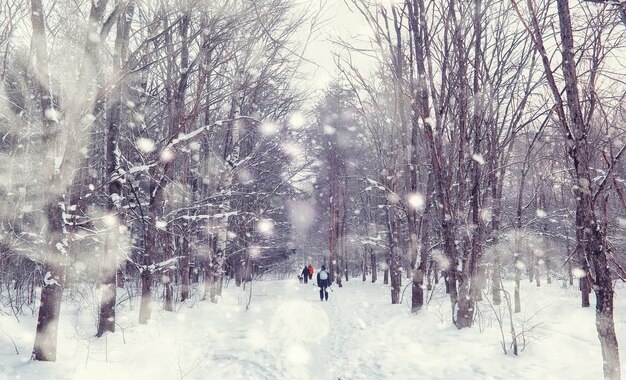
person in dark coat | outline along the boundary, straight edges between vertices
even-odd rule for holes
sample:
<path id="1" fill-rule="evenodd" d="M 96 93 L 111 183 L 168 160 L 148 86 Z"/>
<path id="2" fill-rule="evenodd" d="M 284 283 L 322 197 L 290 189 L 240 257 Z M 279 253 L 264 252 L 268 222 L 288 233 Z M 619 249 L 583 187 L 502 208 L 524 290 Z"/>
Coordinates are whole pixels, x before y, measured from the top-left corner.
<path id="1" fill-rule="evenodd" d="M 329 295 L 327 289 L 331 284 L 330 274 L 326 269 L 324 265 L 322 265 L 320 270 L 317 275 L 317 283 L 320 290 L 320 299 L 322 302 L 324 300 L 328 301 L 328 297 Z"/>
<path id="2" fill-rule="evenodd" d="M 309 275 L 309 269 L 306 265 L 302 271 L 301 275 L 303 276 L 304 282 L 304 283 L 308 283 Z"/>

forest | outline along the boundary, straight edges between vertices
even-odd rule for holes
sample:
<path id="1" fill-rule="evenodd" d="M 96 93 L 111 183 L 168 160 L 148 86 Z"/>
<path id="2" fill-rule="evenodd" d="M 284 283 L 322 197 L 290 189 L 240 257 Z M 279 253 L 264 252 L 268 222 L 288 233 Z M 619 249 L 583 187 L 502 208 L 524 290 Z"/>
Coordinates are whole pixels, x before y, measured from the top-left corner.
<path id="1" fill-rule="evenodd" d="M 151 379 L 234 377 L 268 379 L 314 378 L 343 379 L 412 378 L 622 378 L 619 342 L 626 340 L 626 1 L 615 0 L 0 0 L 0 357 L 0 378 L 108 379 L 135 366 L 141 357 L 119 364 L 139 343 L 178 349 L 178 364 L 164 365 L 171 356 L 163 351 L 139 372 Z M 589 373 L 563 372 L 552 363 L 530 372 L 546 347 L 557 352 L 572 344 L 581 344 L 563 362 L 583 361 Z M 471 350 L 493 339 L 480 371 L 463 367 Z M 328 270 L 331 294 L 328 304 L 317 301 L 318 274 L 323 264 Z M 558 323 L 570 323 L 565 335 L 586 331 L 576 343 L 549 340 Z M 424 356 L 444 357 L 449 349 L 457 363 L 415 369 Z M 504 356 L 520 359 L 509 372 L 495 368 Z M 374 336 L 355 341 L 370 329 L 389 339 L 380 349 Z M 313 291 L 298 276 L 311 263 Z M 169 331 L 172 341 L 159 343 L 151 333 Z M 297 329 L 320 339 L 300 340 Z M 298 375 L 297 367 L 310 365 L 310 372 Z M 440 372 L 447 365 L 464 372 Z M 190 355 L 202 338 L 203 349 Z M 315 375 L 322 362 L 325 374 Z"/>

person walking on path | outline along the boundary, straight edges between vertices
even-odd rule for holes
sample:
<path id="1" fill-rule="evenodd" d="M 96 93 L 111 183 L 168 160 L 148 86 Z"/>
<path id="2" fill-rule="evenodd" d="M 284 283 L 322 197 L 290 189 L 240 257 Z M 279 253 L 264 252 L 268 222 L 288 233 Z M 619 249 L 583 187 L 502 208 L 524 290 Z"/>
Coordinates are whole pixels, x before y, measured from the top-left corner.
<path id="1" fill-rule="evenodd" d="M 302 276 L 304 280 L 305 285 L 307 282 L 308 284 L 308 279 L 310 278 L 309 269 L 307 266 L 304 266 L 304 268 L 301 273 Z"/>
<path id="2" fill-rule="evenodd" d="M 314 269 L 310 263 L 308 266 L 308 275 L 309 279 L 312 279 L 312 276 L 314 272 Z"/>
<path id="3" fill-rule="evenodd" d="M 320 290 L 320 301 L 328 300 L 329 295 L 327 289 L 331 284 L 330 276 L 324 265 L 322 265 L 320 270 L 317 275 L 317 283 Z"/>

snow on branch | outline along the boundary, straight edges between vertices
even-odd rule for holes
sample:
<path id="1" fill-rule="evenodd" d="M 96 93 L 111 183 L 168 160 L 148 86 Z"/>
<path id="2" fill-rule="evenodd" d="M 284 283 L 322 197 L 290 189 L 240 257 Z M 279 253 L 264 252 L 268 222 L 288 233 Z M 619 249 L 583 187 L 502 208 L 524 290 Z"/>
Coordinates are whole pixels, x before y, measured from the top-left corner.
<path id="1" fill-rule="evenodd" d="M 597 197 L 601 193 L 607 182 L 612 173 L 616 163 L 618 162 L 621 156 L 624 152 L 626 149 L 626 145 L 624 145 L 612 160 L 600 184 L 599 185 L 597 190 L 593 196 L 593 201 L 595 202 Z"/>
<path id="2" fill-rule="evenodd" d="M 239 117 L 228 119 L 218 120 L 212 123 L 204 126 L 193 131 L 185 134 L 179 133 L 177 137 L 172 139 L 166 146 L 168 148 L 172 148 L 179 144 L 190 140 L 204 132 L 208 131 L 212 128 L 220 126 L 225 123 L 229 123 L 241 120 L 247 120 L 259 123 L 261 122 L 257 119 L 252 117 L 246 116 L 237 116 Z"/>
<path id="3" fill-rule="evenodd" d="M 140 272 L 147 270 L 153 274 L 162 272 L 171 269 L 176 269 L 178 262 L 183 256 L 176 256 L 167 260 L 156 263 L 146 266 L 142 266 L 139 268 Z"/>
<path id="4" fill-rule="evenodd" d="M 368 183 L 372 185 L 373 186 L 368 186 L 365 190 L 365 191 L 369 191 L 373 189 L 374 187 L 380 190 L 386 191 L 390 189 L 388 189 L 379 182 L 369 178 L 365 178 Z"/>

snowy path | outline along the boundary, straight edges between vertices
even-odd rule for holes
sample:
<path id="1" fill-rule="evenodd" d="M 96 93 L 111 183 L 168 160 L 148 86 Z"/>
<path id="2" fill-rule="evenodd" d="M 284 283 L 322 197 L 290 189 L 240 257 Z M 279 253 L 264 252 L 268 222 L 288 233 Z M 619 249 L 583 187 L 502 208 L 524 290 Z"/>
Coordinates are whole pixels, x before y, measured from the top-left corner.
<path id="1" fill-rule="evenodd" d="M 284 292 L 279 296 L 278 305 L 272 316 L 268 338 L 274 345 L 267 350 L 268 354 L 273 352 L 276 363 L 276 378 L 331 379 L 380 379 L 385 377 L 374 364 L 376 352 L 370 351 L 362 352 L 358 350 L 358 343 L 366 332 L 367 323 L 359 316 L 359 309 L 354 306 L 361 306 L 366 312 L 368 307 L 365 294 L 348 294 L 334 286 L 328 302 L 319 300 L 318 288 L 309 284 L 299 284 L 282 288 Z M 261 297 L 271 297 L 272 289 L 266 287 L 261 289 Z"/>
<path id="2" fill-rule="evenodd" d="M 382 333 L 385 323 L 376 318 L 377 323 L 366 323 L 367 315 L 373 313 L 371 301 L 377 303 L 387 301 L 382 299 L 372 300 L 372 292 L 356 291 L 355 287 L 369 286 L 352 281 L 339 288 L 334 284 L 328 301 L 320 302 L 318 288 L 308 284 L 296 284 L 289 282 L 290 286 L 283 286 L 281 294 L 270 287 L 261 287 L 259 296 L 271 302 L 272 292 L 279 294 L 277 301 L 278 305 L 271 318 L 271 325 L 267 338 L 273 344 L 265 350 L 268 355 L 274 355 L 276 374 L 276 378 L 286 379 L 297 377 L 305 379 L 381 379 L 389 377 L 379 363 L 380 353 L 396 349 L 392 346 L 378 347 L 367 342 L 378 342 L 376 335 Z M 380 297 L 383 293 L 375 295 Z"/>
<path id="3" fill-rule="evenodd" d="M 251 309 L 245 308 L 249 293 L 232 286 L 225 289 L 222 301 L 218 304 L 196 301 L 183 305 L 174 313 L 155 309 L 150 324 L 141 326 L 136 323 L 137 309 L 130 309 L 127 304 L 118 311 L 118 331 L 101 339 L 93 338 L 97 301 L 86 304 L 69 303 L 63 307 L 59 331 L 58 360 L 55 364 L 28 361 L 34 334 L 34 316 L 23 316 L 20 323 L 10 315 L 0 315 L 0 379 L 45 380 L 138 380 L 208 380 L 284 380 L 471 379 L 582 379 L 601 378 L 601 356 L 594 325 L 593 310 L 579 308 L 575 290 L 551 286 L 540 288 L 524 287 L 523 313 L 516 316 L 519 321 L 536 328 L 526 336 L 530 345 L 519 356 L 503 355 L 498 326 L 483 304 L 481 322 L 471 329 L 457 330 L 449 322 L 449 302 L 443 291 L 416 315 L 411 314 L 406 303 L 391 306 L 388 286 L 352 280 L 340 288 L 334 285 L 328 302 L 320 302 L 318 288 L 289 280 L 253 282 Z M 617 296 L 616 325 L 623 357 L 626 338 L 626 301 Z"/>
<path id="4" fill-rule="evenodd" d="M 285 286 L 275 302 L 279 305 L 273 315 L 269 337 L 275 344 L 268 352 L 273 352 L 277 370 L 276 379 L 288 379 L 295 375 L 305 379 L 327 379 L 331 380 L 362 379 L 389 379 L 417 368 L 409 355 L 427 355 L 420 345 L 409 342 L 410 336 L 402 338 L 394 331 L 400 319 L 404 319 L 408 310 L 404 304 L 393 307 L 376 307 L 389 304 L 388 287 L 355 281 L 349 281 L 341 288 L 333 285 L 328 302 L 319 300 L 318 288 L 311 285 L 299 284 Z M 261 291 L 261 298 L 272 302 L 271 292 L 277 290 L 265 287 Z"/>
<path id="5" fill-rule="evenodd" d="M 344 289 L 333 292 L 330 307 L 332 316 L 331 321 L 331 331 L 329 352 L 331 359 L 328 367 L 329 379 L 375 379 L 384 377 L 380 372 L 380 367 L 376 365 L 376 351 L 356 349 L 368 334 L 373 335 L 377 334 L 375 326 L 368 327 L 362 316 L 370 311 L 366 294 L 345 294 Z M 346 302 L 347 297 L 351 298 L 350 302 Z M 347 286 L 352 285 L 350 282 Z"/>

